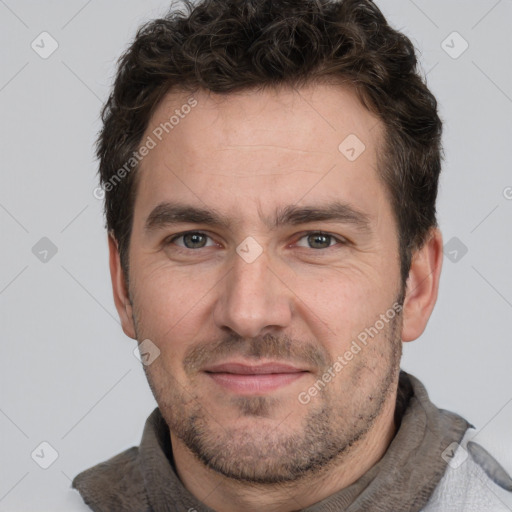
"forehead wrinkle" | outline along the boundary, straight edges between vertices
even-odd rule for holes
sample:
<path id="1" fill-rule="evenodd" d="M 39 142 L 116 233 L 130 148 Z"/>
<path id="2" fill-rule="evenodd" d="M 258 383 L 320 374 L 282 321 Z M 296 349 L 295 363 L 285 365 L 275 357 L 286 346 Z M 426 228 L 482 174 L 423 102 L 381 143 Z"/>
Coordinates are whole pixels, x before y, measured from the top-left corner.
<path id="1" fill-rule="evenodd" d="M 286 151 L 309 154 L 332 154 L 332 152 L 326 151 L 322 151 L 308 150 L 290 147 L 281 146 L 277 145 L 257 144 L 239 144 L 235 145 L 226 145 L 222 148 L 219 149 L 219 151 L 224 151 L 232 149 L 241 149 L 245 150 L 258 149 L 278 149 Z"/>

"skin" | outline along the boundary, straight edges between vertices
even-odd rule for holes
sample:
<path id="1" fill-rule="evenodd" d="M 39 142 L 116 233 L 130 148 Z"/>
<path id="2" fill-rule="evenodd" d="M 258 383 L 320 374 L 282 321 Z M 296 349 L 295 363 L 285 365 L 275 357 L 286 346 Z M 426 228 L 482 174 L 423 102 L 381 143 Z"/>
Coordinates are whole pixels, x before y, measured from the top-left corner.
<path id="1" fill-rule="evenodd" d="M 130 247 L 129 291 L 126 285 L 114 236 L 109 236 L 110 264 L 115 303 L 126 335 L 140 341 L 150 338 L 161 354 L 144 370 L 163 416 L 169 425 L 175 465 L 185 488 L 216 511 L 294 511 L 310 506 L 356 481 L 384 455 L 396 432 L 393 418 L 402 342 L 415 340 L 423 332 L 436 301 L 442 260 L 441 232 L 433 228 L 425 244 L 414 253 L 401 315 L 388 322 L 340 371 L 333 371 L 333 363 L 350 349 L 352 341 L 395 305 L 401 291 L 398 233 L 387 191 L 377 174 L 378 152 L 383 136 L 383 124 L 363 107 L 352 90 L 346 86 L 316 83 L 297 90 L 286 88 L 218 95 L 201 90 L 194 94 L 197 104 L 141 162 Z M 292 364 L 304 371 L 298 378 L 274 390 L 244 395 L 225 388 L 203 371 L 207 365 L 234 360 L 250 364 L 274 361 Z M 367 231 L 345 221 L 320 221 L 270 228 L 264 220 L 273 219 L 277 209 L 290 205 L 322 206 L 333 200 L 343 201 L 367 216 Z M 144 225 L 153 208 L 165 200 L 219 211 L 233 222 L 229 229 L 189 221 L 145 232 Z M 169 93 L 155 111 L 143 140 L 191 96 L 184 93 Z M 367 148 L 355 161 L 349 161 L 337 148 L 349 134 L 356 134 Z M 250 235 L 263 252 L 250 263 L 238 254 L 236 248 Z M 300 393 L 306 392 L 331 368 L 331 380 L 304 405 L 298 399 Z M 179 234 L 198 231 L 207 237 L 176 238 Z M 319 231 L 334 236 L 325 238 L 312 236 Z"/>

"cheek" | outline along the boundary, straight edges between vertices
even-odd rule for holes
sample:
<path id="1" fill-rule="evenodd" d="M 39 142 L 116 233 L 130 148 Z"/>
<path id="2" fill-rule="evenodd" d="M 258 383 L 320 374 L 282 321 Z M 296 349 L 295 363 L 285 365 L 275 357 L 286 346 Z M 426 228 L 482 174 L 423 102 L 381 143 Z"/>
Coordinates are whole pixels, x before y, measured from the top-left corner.
<path id="1" fill-rule="evenodd" d="M 346 323 L 364 316 L 378 306 L 379 298 L 375 288 L 379 286 L 372 278 L 371 274 L 353 267 L 349 268 L 327 269 L 316 274 L 312 273 L 297 279 L 297 296 L 305 302 L 318 317 L 334 323 Z"/>
<path id="2" fill-rule="evenodd" d="M 394 297 L 393 292 L 396 285 L 379 280 L 379 274 L 373 269 L 361 269 L 357 271 L 352 268 L 329 272 L 328 277 L 325 272 L 321 275 L 308 274 L 307 278 L 297 279 L 295 291 L 297 298 L 295 302 L 297 309 L 297 316 L 307 323 L 307 328 L 312 331 L 316 339 L 323 343 L 330 354 L 336 356 L 344 352 L 349 345 L 364 329 L 374 325 L 375 321 L 390 308 Z"/>
<path id="3" fill-rule="evenodd" d="M 137 306 L 138 318 L 143 335 L 156 343 L 162 352 L 170 351 L 177 352 L 185 343 L 175 344 L 173 340 L 189 340 L 194 339 L 200 326 L 204 323 L 204 319 L 200 318 L 205 303 L 208 299 L 207 291 L 212 287 L 205 275 L 189 269 L 170 269 L 168 265 L 162 264 L 155 266 L 148 263 L 146 267 L 140 266 L 144 269 L 133 282 L 135 291 L 134 298 Z"/>

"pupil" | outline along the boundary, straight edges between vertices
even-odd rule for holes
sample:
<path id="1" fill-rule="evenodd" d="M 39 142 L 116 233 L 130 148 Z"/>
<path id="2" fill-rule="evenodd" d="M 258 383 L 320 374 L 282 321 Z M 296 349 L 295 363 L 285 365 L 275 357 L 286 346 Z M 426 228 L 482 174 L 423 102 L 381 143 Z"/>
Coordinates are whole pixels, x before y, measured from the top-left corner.
<path id="1" fill-rule="evenodd" d="M 318 234 L 314 235 L 311 235 L 310 241 L 311 240 L 313 240 L 312 244 L 313 246 L 313 248 L 320 248 L 315 246 L 315 244 L 318 242 L 321 246 L 323 242 L 324 244 L 329 241 L 328 240 L 329 236 L 327 235 Z"/>
<path id="2" fill-rule="evenodd" d="M 195 233 L 197 234 L 190 234 L 185 237 L 186 238 L 188 237 L 189 240 L 193 246 L 196 246 L 198 243 L 201 247 L 201 238 L 204 236 L 200 234 Z"/>

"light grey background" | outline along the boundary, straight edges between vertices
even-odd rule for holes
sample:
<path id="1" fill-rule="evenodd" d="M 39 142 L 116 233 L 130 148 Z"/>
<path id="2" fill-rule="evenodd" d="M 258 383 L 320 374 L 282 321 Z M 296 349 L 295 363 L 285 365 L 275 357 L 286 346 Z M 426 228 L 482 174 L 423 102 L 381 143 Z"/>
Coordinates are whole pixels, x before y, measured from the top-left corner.
<path id="1" fill-rule="evenodd" d="M 127 46 L 141 22 L 163 14 L 170 3 L 162 0 L 55 1 L 0 0 L 0 123 L 1 157 L 0 216 L 1 235 L 0 298 L 2 350 L 0 377 L 0 430 L 1 434 L 0 511 L 79 511 L 78 498 L 69 483 L 78 472 L 131 446 L 138 445 L 146 417 L 156 405 L 135 355 L 136 342 L 127 338 L 121 330 L 112 298 L 101 202 L 92 195 L 97 183 L 93 145 L 99 126 L 99 110 L 108 93 L 116 59 Z M 445 127 L 445 159 L 438 208 L 445 243 L 456 237 L 450 246 L 451 258 L 445 257 L 438 304 L 424 336 L 405 347 L 403 368 L 422 379 L 436 405 L 462 414 L 481 431 L 477 438 L 512 471 L 512 257 L 512 178 L 510 153 L 512 145 L 512 1 L 387 0 L 377 2 L 394 26 L 409 35 L 421 52 L 421 60 L 429 85 L 438 98 Z M 43 263 L 33 252 L 33 247 L 46 236 L 58 250 Z M 39 34 L 45 30 L 58 42 L 58 49 L 45 60 L 31 48 L 31 42 L 48 52 L 52 41 Z M 35 463 L 51 463 L 51 449 L 39 445 L 46 440 L 59 455 L 47 470 Z M 456 59 L 465 42 L 452 32 L 457 31 L 470 47 Z M 468 247 L 467 255 L 460 252 L 460 243 Z"/>

